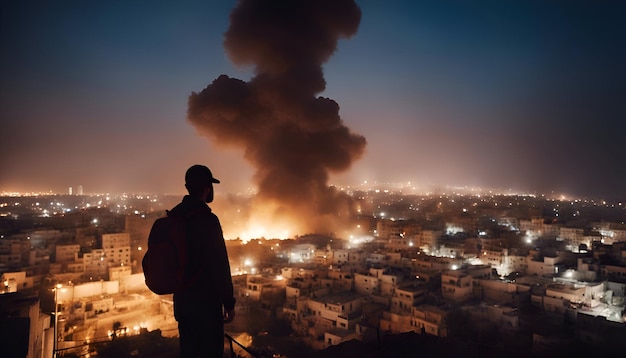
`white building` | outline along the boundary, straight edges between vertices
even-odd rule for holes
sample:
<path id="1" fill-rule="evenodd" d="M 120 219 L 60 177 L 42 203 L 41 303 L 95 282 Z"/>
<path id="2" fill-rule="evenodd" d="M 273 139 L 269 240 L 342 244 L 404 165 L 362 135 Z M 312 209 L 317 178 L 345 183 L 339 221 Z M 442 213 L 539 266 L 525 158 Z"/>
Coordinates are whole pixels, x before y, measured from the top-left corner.
<path id="1" fill-rule="evenodd" d="M 512 272 L 512 266 L 509 260 L 508 250 L 504 248 L 489 247 L 491 248 L 484 248 L 481 253 L 480 256 L 481 261 L 486 264 L 489 265 L 497 271 L 499 275 L 503 276 L 508 274 Z"/>
<path id="2" fill-rule="evenodd" d="M 395 292 L 391 300 L 391 312 L 404 313 L 411 313 L 414 307 L 421 303 L 425 299 L 427 291 L 426 285 L 407 285 L 400 288 L 396 288 Z"/>
<path id="3" fill-rule="evenodd" d="M 354 275 L 348 271 L 343 270 L 339 269 L 330 269 L 327 274 L 328 278 L 332 280 L 332 288 L 333 288 L 339 291 L 349 290 L 353 289 L 355 285 L 354 282 Z"/>
<path id="4" fill-rule="evenodd" d="M 240 295 L 243 297 L 249 298 L 256 301 L 259 301 L 263 292 L 270 289 L 274 281 L 268 277 L 265 277 L 261 275 L 248 275 L 246 278 L 246 283 L 245 287 L 240 290 Z"/>
<path id="5" fill-rule="evenodd" d="M 83 254 L 83 258 L 86 276 L 101 277 L 105 276 L 108 272 L 109 265 L 105 260 L 105 254 L 103 249 L 96 249 L 88 253 Z"/>
<path id="6" fill-rule="evenodd" d="M 349 262 L 349 258 L 350 250 L 346 249 L 337 249 L 339 250 L 334 250 L 332 256 L 332 263 L 335 264 L 343 264 Z"/>
<path id="7" fill-rule="evenodd" d="M 330 294 L 317 297 L 310 297 L 307 302 L 309 317 L 315 325 L 314 330 L 318 333 L 324 333 L 334 329 L 349 330 L 353 331 L 361 316 L 363 297 L 344 291 L 338 293 Z"/>
<path id="8" fill-rule="evenodd" d="M 380 294 L 381 280 L 377 277 L 369 273 L 355 273 L 354 276 L 354 286 L 357 293 L 365 295 Z"/>
<path id="9" fill-rule="evenodd" d="M 422 230 L 417 233 L 416 237 L 418 241 L 418 246 L 422 251 L 427 252 L 432 252 L 437 250 L 439 246 L 439 241 L 444 232 L 436 230 Z"/>
<path id="10" fill-rule="evenodd" d="M 559 234 L 559 239 L 563 240 L 566 244 L 569 250 L 573 252 L 579 252 L 579 248 L 581 244 L 591 247 L 591 243 L 588 236 L 584 236 L 584 229 L 580 228 L 575 228 L 561 227 Z"/>
<path id="11" fill-rule="evenodd" d="M 541 276 L 545 276 L 549 277 L 554 275 L 559 272 L 557 272 L 557 266 L 561 261 L 561 257 L 550 257 L 546 256 L 541 260 L 536 260 L 529 258 L 527 262 L 528 266 L 526 274 L 530 275 Z"/>
<path id="12" fill-rule="evenodd" d="M 443 298 L 452 300 L 456 302 L 462 302 L 471 298 L 473 294 L 473 277 L 461 271 L 450 270 L 442 273 L 441 281 Z"/>
<path id="13" fill-rule="evenodd" d="M 55 263 L 66 263 L 74 261 L 80 251 L 80 245 L 76 244 L 72 244 L 70 245 L 56 245 L 55 251 L 56 255 Z"/>
<path id="14" fill-rule="evenodd" d="M 116 233 L 114 234 L 103 234 L 102 239 L 102 248 L 104 251 L 105 259 L 110 266 L 130 265 L 131 260 L 130 233 Z"/>

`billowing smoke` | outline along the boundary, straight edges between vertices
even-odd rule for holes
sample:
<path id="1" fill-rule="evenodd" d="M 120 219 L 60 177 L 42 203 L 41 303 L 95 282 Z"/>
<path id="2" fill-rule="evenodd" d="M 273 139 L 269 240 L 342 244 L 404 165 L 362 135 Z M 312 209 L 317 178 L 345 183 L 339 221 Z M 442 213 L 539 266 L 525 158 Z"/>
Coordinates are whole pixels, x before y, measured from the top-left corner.
<path id="1" fill-rule="evenodd" d="M 251 65 L 254 69 L 254 77 L 248 82 L 222 75 L 199 93 L 192 93 L 189 99 L 188 119 L 199 131 L 217 144 L 235 146 L 244 150 L 245 157 L 255 168 L 254 180 L 259 189 L 251 215 L 264 214 L 265 225 L 283 225 L 309 232 L 328 232 L 339 215 L 346 215 L 352 210 L 349 197 L 328 185 L 329 174 L 347 170 L 363 153 L 366 143 L 364 136 L 353 133 L 345 126 L 340 117 L 338 104 L 330 98 L 317 97 L 326 87 L 322 66 L 336 50 L 338 39 L 355 35 L 360 22 L 361 12 L 353 0 L 240 0 L 231 14 L 230 26 L 225 35 L 224 46 L 232 62 L 238 65 Z"/>

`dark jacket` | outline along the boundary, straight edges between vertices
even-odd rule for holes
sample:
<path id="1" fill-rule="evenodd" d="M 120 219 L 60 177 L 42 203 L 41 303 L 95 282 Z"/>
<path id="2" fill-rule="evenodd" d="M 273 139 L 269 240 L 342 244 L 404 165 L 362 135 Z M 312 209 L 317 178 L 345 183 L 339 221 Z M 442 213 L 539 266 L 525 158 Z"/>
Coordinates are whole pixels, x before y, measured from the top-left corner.
<path id="1" fill-rule="evenodd" d="M 195 301 L 204 301 L 208 304 L 212 302 L 222 304 L 226 310 L 233 309 L 235 304 L 232 281 L 227 252 L 219 219 L 212 211 L 208 205 L 197 198 L 188 195 L 183 198 L 182 202 L 170 211 L 170 215 L 181 215 L 186 217 L 187 227 L 187 260 L 185 274 L 186 282 L 190 282 L 183 292 L 174 294 L 174 302 Z"/>

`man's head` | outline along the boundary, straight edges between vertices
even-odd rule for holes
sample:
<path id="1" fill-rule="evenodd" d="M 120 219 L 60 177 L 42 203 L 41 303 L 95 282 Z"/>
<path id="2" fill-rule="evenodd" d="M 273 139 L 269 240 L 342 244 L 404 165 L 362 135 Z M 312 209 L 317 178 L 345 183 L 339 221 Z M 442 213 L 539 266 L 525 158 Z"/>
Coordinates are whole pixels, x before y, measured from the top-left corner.
<path id="1" fill-rule="evenodd" d="M 185 178 L 185 185 L 190 195 L 198 197 L 208 203 L 212 202 L 214 197 L 213 188 L 213 183 L 221 183 L 218 179 L 214 178 L 209 168 L 203 165 L 193 165 L 186 171 Z"/>

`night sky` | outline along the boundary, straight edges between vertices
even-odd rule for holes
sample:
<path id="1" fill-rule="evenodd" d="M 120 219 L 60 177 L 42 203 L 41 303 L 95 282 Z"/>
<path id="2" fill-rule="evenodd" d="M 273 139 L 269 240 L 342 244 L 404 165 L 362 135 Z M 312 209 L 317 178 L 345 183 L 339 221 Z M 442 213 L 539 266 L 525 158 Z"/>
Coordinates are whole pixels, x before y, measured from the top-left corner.
<path id="1" fill-rule="evenodd" d="M 339 161 L 310 168 L 313 175 L 322 174 L 319 183 L 357 185 L 363 182 L 411 183 L 419 187 L 474 186 L 538 193 L 556 192 L 573 196 L 626 197 L 626 1 L 471 1 L 357 0 L 361 19 L 347 28 L 339 27 L 337 47 L 317 60 L 324 73 L 305 95 L 327 97 L 338 105 L 338 128 L 344 131 L 346 142 L 331 141 L 339 147 L 348 142 Z M 269 180 L 248 146 L 237 141 L 219 142 L 220 133 L 203 127 L 191 113 L 189 97 L 210 88 L 221 75 L 252 87 L 272 71 L 272 59 L 248 54 L 246 48 L 263 49 L 261 36 L 242 49 L 226 51 L 224 41 L 236 1 L 116 1 L 57 0 L 53 1 L 1 0 L 0 191 L 40 191 L 67 192 L 68 187 L 84 186 L 85 192 L 182 193 L 184 169 L 195 163 L 207 164 L 221 181 L 219 191 L 240 192 Z M 317 46 L 316 37 L 307 32 L 305 49 Z M 288 140 L 273 150 L 290 150 Z"/>

